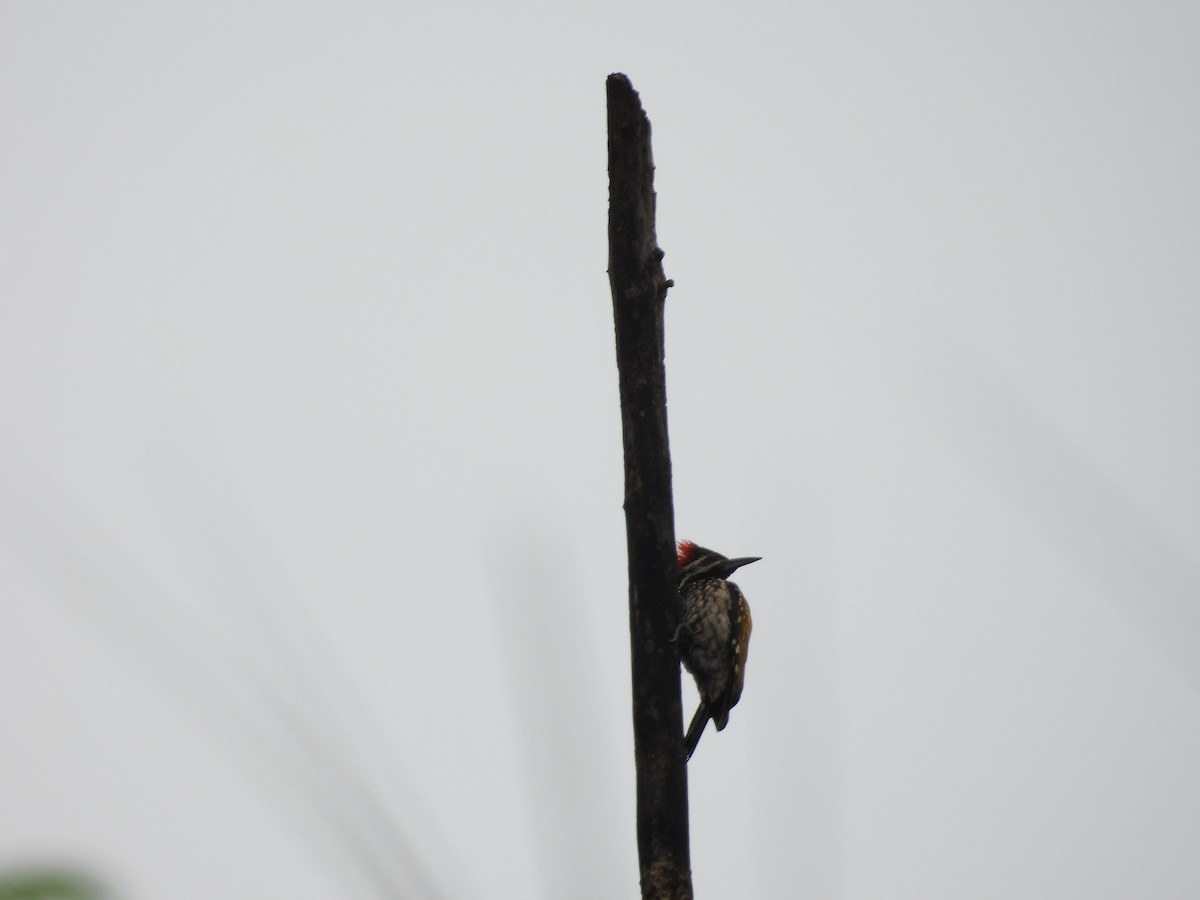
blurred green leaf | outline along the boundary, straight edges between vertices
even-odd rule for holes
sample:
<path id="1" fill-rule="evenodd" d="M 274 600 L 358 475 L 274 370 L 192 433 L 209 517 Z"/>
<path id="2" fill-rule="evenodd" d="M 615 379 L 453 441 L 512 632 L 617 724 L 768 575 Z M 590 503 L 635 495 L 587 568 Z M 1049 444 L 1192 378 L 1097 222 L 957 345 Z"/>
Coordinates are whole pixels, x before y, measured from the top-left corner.
<path id="1" fill-rule="evenodd" d="M 63 869 L 42 869 L 4 874 L 0 874 L 0 900 L 102 900 L 107 895 L 95 881 L 76 872 Z"/>

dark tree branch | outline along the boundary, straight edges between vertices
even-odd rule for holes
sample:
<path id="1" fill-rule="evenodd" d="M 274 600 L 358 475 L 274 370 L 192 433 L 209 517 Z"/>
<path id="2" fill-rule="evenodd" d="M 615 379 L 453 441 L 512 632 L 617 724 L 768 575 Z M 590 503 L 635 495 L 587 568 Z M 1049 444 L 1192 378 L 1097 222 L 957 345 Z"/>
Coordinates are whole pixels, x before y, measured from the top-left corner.
<path id="1" fill-rule="evenodd" d="M 629 565 L 634 735 L 637 776 L 637 827 L 642 896 L 659 900 L 688 900 L 692 897 L 685 758 L 683 749 L 680 668 L 674 636 L 679 619 L 672 488 L 667 426 L 664 356 L 664 300 L 671 283 L 665 278 L 655 231 L 655 200 L 649 122 L 627 77 L 616 73 L 607 79 L 609 195 L 609 276 L 613 296 L 625 459 L 625 505 Z"/>

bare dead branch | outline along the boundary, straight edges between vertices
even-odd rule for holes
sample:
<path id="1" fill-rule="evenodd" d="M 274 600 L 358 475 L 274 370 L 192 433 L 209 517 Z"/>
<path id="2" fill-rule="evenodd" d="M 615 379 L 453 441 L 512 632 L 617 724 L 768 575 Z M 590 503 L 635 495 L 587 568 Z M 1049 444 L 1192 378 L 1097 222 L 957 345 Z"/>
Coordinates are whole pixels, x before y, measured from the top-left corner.
<path id="1" fill-rule="evenodd" d="M 685 755 L 683 750 L 680 668 L 674 637 L 679 619 L 671 472 L 667 426 L 664 354 L 664 301 L 671 282 L 665 278 L 655 231 L 655 199 L 649 122 L 627 77 L 618 73 L 608 77 L 609 272 L 614 308 L 625 462 L 625 507 L 629 566 L 634 735 L 637 776 L 637 828 L 642 896 L 659 900 L 688 900 L 692 897 Z"/>

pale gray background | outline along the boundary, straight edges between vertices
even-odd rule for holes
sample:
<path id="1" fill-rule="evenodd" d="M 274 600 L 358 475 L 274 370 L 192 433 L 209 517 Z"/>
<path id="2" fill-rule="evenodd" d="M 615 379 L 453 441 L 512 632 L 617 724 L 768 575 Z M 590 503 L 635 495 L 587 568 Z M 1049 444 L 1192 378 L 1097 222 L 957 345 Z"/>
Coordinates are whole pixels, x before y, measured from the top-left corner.
<path id="1" fill-rule="evenodd" d="M 739 574 L 757 621 L 744 696 L 724 734 L 707 734 L 690 769 L 693 867 L 701 898 L 1192 898 L 1200 895 L 1200 360 L 1200 8 L 1191 3 L 532 4 L 4 2 L 0 10 L 0 869 L 46 860 L 89 867 L 129 898 L 373 897 L 392 890 L 456 898 L 634 897 L 636 889 L 619 419 L 606 266 L 605 75 L 627 71 L 652 116 L 668 299 L 668 365 L 679 536 L 765 561 Z"/>

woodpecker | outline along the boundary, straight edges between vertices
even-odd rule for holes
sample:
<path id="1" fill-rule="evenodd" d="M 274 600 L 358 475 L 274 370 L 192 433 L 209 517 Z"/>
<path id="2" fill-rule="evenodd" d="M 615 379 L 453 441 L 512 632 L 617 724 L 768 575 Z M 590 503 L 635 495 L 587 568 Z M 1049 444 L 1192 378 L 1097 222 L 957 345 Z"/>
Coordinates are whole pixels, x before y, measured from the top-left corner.
<path id="1" fill-rule="evenodd" d="M 742 693 L 749 640 L 752 627 L 750 609 L 740 589 L 727 579 L 736 569 L 762 559 L 758 557 L 729 558 L 688 541 L 678 543 L 679 589 L 681 620 L 677 635 L 682 662 L 695 679 L 701 701 L 685 736 L 686 753 L 689 760 L 710 718 L 719 732 L 726 727 L 731 708 L 737 704 Z"/>

